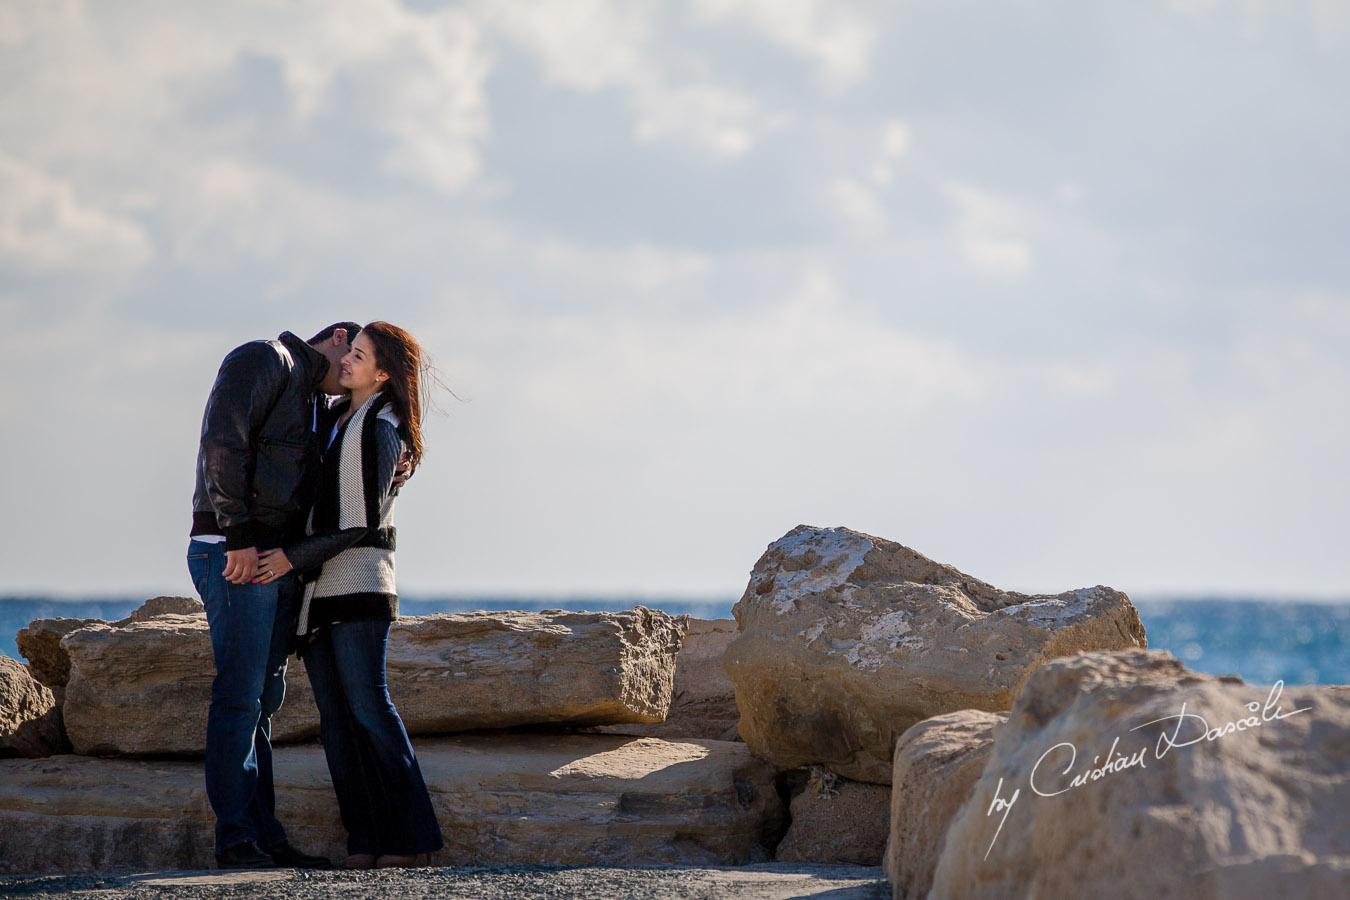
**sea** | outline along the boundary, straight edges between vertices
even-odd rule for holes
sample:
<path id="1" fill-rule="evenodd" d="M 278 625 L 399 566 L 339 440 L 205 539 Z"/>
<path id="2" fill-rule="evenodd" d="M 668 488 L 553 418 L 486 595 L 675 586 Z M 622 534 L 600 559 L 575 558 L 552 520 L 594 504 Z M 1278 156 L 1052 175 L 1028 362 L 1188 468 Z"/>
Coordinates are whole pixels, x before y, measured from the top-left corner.
<path id="1" fill-rule="evenodd" d="M 1150 648 L 1170 651 L 1191 669 L 1217 675 L 1235 673 L 1251 684 L 1350 684 L 1350 601 L 1315 601 L 1263 598 L 1145 596 L 1132 598 L 1145 627 Z M 400 597 L 402 615 L 481 610 L 525 610 L 616 611 L 639 605 L 704 619 L 729 618 L 736 598 L 696 599 L 675 597 L 519 596 Z M 0 653 L 20 659 L 14 634 L 34 619 L 59 617 L 121 619 L 141 605 L 144 597 L 45 598 L 41 597 L 0 597 Z"/>

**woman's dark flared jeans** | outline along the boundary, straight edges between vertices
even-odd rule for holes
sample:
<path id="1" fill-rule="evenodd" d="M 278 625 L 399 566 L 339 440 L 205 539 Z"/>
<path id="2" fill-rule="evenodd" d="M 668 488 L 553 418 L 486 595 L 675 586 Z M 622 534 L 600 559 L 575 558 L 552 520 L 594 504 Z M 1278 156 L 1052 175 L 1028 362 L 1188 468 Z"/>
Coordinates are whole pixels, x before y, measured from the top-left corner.
<path id="1" fill-rule="evenodd" d="M 320 713 L 320 732 L 342 820 L 348 834 L 348 854 L 413 855 L 441 850 L 443 841 L 427 789 L 406 730 L 388 694 L 385 670 L 390 622 L 357 621 L 319 629 L 301 653 Z"/>

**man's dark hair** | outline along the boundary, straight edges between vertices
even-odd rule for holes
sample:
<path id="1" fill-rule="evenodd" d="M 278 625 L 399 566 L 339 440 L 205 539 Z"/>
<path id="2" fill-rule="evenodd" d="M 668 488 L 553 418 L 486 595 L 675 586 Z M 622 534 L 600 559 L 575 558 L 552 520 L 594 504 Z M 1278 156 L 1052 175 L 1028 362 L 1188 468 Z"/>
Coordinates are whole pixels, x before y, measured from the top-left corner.
<path id="1" fill-rule="evenodd" d="M 327 327 L 322 330 L 307 342 L 312 345 L 325 341 L 332 337 L 336 330 L 340 328 L 345 329 L 349 344 L 361 330 L 362 326 L 354 322 L 338 322 Z"/>

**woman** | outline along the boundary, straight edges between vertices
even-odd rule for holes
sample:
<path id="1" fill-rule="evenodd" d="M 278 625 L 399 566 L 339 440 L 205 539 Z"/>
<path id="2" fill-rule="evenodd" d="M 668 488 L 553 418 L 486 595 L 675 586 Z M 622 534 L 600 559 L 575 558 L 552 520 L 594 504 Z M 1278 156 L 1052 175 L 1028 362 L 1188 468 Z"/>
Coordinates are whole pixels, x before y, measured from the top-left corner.
<path id="1" fill-rule="evenodd" d="M 332 429 L 320 468 L 320 480 L 306 538 L 292 546 L 259 554 L 264 567 L 279 577 L 296 568 L 305 584 L 296 633 L 320 714 L 320 732 L 343 823 L 348 832 L 347 868 L 413 866 L 418 855 L 440 850 L 444 843 L 424 781 L 402 722 L 388 695 L 385 671 L 388 634 L 398 609 L 394 575 L 393 477 L 405 448 L 415 468 L 422 455 L 423 392 L 430 377 L 419 346 L 406 331 L 384 322 L 373 322 L 359 332 L 341 363 L 339 385 L 351 393 Z"/>

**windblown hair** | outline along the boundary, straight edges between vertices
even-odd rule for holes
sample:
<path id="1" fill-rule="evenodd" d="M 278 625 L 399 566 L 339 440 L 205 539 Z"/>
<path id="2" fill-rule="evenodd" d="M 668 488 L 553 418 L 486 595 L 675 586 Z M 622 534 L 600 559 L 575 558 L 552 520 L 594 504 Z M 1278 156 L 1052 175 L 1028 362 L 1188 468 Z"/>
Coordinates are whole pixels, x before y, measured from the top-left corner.
<path id="1" fill-rule="evenodd" d="M 389 375 L 385 389 L 391 393 L 394 410 L 401 421 L 400 434 L 407 445 L 413 467 L 419 464 L 423 454 L 423 444 L 421 426 L 425 408 L 431 405 L 430 388 L 439 382 L 429 359 L 416 341 L 408 332 L 387 322 L 375 321 L 360 329 L 375 346 L 375 366 Z"/>
<path id="2" fill-rule="evenodd" d="M 340 328 L 345 330 L 349 344 L 361 330 L 361 326 L 354 322 L 339 322 L 328 326 L 306 342 L 312 345 L 325 341 L 332 337 L 336 330 Z"/>

